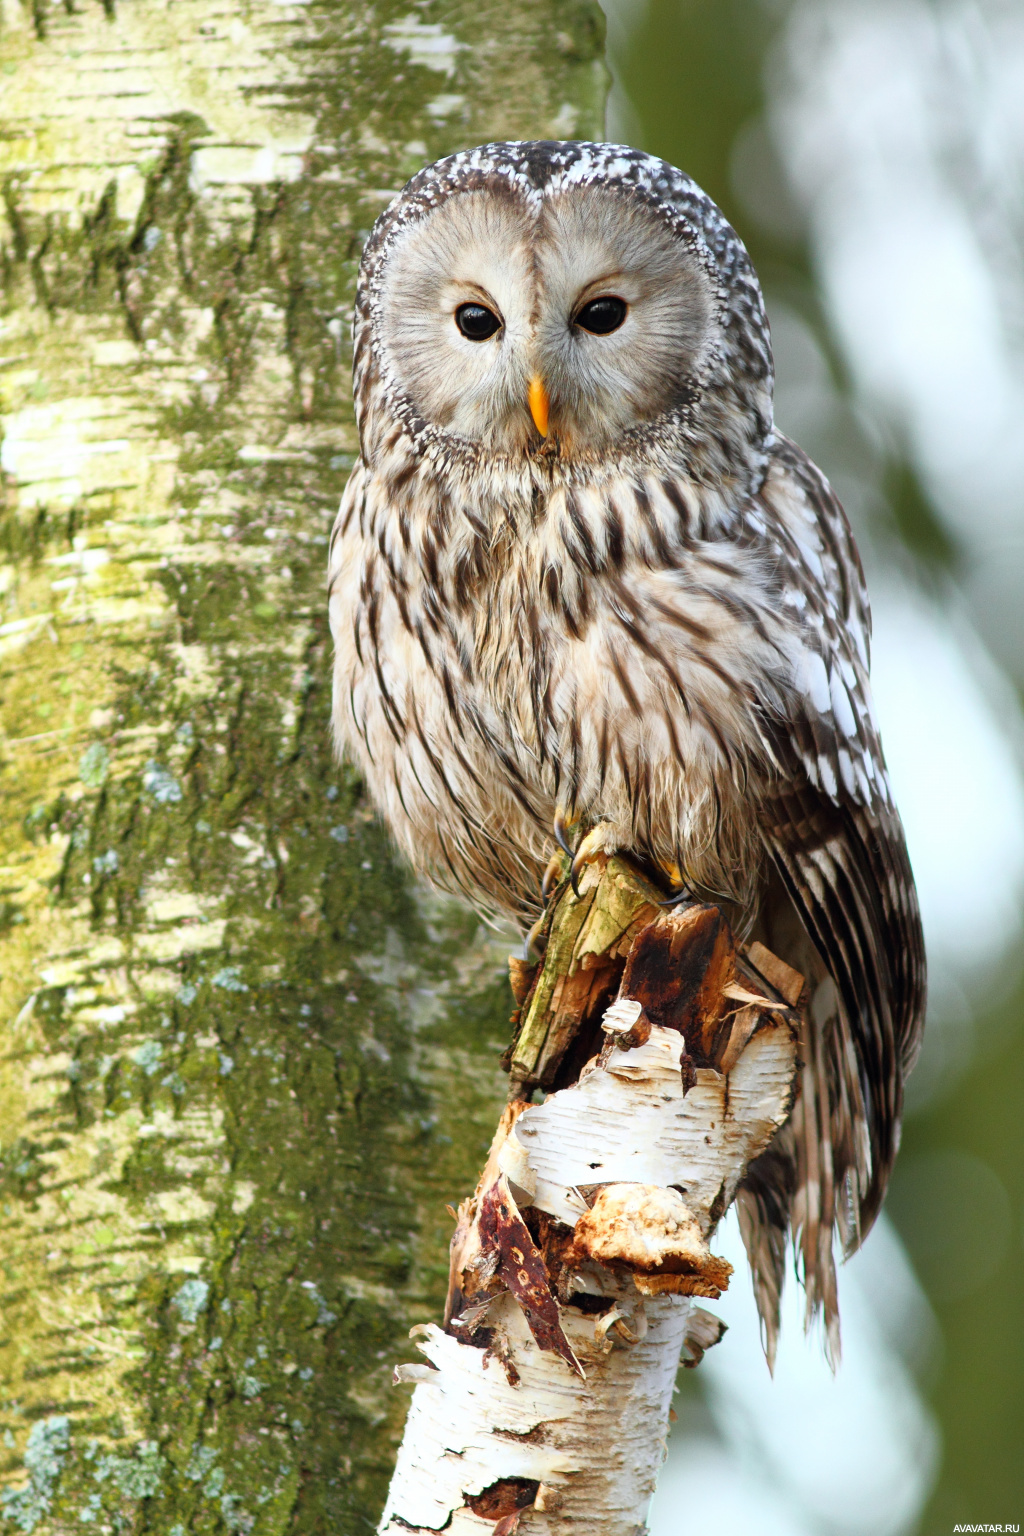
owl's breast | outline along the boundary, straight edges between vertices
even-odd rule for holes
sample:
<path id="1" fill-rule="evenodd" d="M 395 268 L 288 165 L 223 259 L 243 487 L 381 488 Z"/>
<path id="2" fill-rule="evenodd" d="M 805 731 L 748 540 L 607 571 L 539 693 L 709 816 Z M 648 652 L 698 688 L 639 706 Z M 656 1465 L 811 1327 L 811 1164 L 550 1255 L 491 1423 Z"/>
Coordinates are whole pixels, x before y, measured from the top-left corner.
<path id="1" fill-rule="evenodd" d="M 440 882 L 481 899 L 487 905 L 526 916 L 536 904 L 551 818 L 528 718 L 507 711 L 518 690 L 510 675 L 498 683 L 493 659 L 508 631 L 506 589 L 498 573 L 502 561 L 468 539 L 450 538 L 444 509 L 431 519 L 395 506 L 386 488 L 359 466 L 349 483 L 335 529 L 329 570 L 331 627 L 335 645 L 333 719 L 336 742 L 362 769 L 374 801 L 410 862 Z"/>
<path id="2" fill-rule="evenodd" d="M 792 663 L 766 550 L 738 523 L 679 516 L 682 493 L 635 480 L 494 504 L 482 498 L 467 518 L 454 495 L 446 505 L 397 505 L 385 487 L 368 475 L 346 495 L 333 556 L 331 610 L 336 647 L 335 724 L 339 738 L 361 762 L 376 801 L 414 864 L 455 874 L 456 883 L 523 910 L 536 901 L 536 878 L 551 849 L 550 829 L 556 806 L 611 825 L 616 842 L 723 881 L 723 860 L 742 873 L 750 811 L 745 788 L 761 763 L 763 712 L 780 710 Z"/>

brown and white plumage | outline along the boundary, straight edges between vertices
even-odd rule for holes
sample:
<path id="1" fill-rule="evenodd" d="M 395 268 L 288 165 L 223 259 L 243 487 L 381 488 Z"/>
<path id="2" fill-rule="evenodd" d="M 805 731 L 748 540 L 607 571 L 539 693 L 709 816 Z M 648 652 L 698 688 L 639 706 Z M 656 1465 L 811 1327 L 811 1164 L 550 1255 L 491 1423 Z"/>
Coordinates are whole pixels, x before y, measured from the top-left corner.
<path id="1" fill-rule="evenodd" d="M 786 1234 L 791 1228 L 812 1312 L 823 1305 L 833 1349 L 838 1341 L 831 1227 L 850 1250 L 875 1218 L 897 1146 L 904 1077 L 916 1052 L 923 1012 L 923 949 L 914 888 L 871 707 L 868 675 L 870 618 L 859 561 L 842 508 L 810 460 L 772 428 L 770 343 L 759 288 L 742 243 L 704 193 L 665 162 L 614 145 L 491 144 L 421 171 L 378 221 L 364 254 L 356 309 L 355 388 L 362 451 L 335 525 L 330 565 L 337 740 L 356 757 L 401 849 L 437 881 L 529 923 L 537 914 L 555 810 L 561 806 L 649 865 L 678 865 L 692 889 L 733 901 L 751 929 L 810 977 L 814 991 L 799 1098 L 785 1131 L 750 1173 L 739 1208 L 770 1354 L 774 1351 Z M 610 334 L 590 334 L 582 305 L 612 293 L 626 318 Z M 501 328 L 483 340 L 468 339 L 454 321 L 464 304 L 483 305 Z M 540 379 L 550 422 L 529 406 Z"/>

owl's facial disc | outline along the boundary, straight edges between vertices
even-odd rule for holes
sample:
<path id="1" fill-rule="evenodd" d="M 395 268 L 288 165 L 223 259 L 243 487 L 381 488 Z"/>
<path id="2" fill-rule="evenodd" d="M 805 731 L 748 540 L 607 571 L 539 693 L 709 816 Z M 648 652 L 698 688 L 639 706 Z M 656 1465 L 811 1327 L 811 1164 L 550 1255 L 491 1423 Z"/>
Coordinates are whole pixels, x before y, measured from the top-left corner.
<path id="1" fill-rule="evenodd" d="M 544 204 L 537 241 L 541 301 L 537 332 L 539 366 L 551 399 L 551 432 L 562 438 L 570 454 L 612 451 L 624 433 L 682 406 L 692 393 L 702 362 L 718 335 L 715 298 L 710 279 L 692 250 L 660 214 L 630 197 L 605 186 L 581 186 L 554 196 Z"/>
<path id="2" fill-rule="evenodd" d="M 667 221 L 640 201 L 601 185 L 557 191 L 533 206 L 506 190 L 476 189 L 451 195 L 397 239 L 382 285 L 381 336 L 393 376 L 423 420 L 500 453 L 532 452 L 548 436 L 569 456 L 589 457 L 612 450 L 625 432 L 679 407 L 689 396 L 702 360 L 716 338 L 715 302 L 710 280 L 695 254 Z"/>

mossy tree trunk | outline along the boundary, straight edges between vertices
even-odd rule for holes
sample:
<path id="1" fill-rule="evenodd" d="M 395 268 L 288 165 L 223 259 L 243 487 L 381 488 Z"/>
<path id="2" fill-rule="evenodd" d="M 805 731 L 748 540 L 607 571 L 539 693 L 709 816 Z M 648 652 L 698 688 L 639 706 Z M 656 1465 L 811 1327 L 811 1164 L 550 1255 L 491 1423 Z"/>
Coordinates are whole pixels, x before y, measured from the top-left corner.
<path id="1" fill-rule="evenodd" d="M 0 1434 L 5 1492 L 0 1527 L 12 1531 L 351 1533 L 374 1527 L 408 1396 L 387 1385 L 410 1324 L 437 1314 L 444 1296 L 449 1201 L 471 1184 L 504 1091 L 497 1060 L 508 1036 L 504 952 L 463 909 L 425 897 L 394 864 L 354 777 L 333 765 L 328 738 L 329 648 L 322 597 L 325 542 L 355 446 L 349 395 L 348 318 L 361 242 L 388 195 L 425 159 L 488 137 L 599 135 L 603 79 L 597 9 L 568 0 L 401 4 L 89 0 L 4 2 L 0 35 L 3 484 L 0 643 L 2 786 L 0 1149 Z"/>

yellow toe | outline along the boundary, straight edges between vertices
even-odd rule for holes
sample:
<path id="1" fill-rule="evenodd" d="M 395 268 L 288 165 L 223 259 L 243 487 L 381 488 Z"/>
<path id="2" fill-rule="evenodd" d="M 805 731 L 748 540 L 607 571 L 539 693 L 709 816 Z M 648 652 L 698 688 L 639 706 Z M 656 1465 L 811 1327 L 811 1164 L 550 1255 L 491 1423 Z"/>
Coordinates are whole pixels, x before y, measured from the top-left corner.
<path id="1" fill-rule="evenodd" d="M 579 896 L 579 881 L 585 866 L 599 854 L 605 852 L 608 829 L 607 824 L 600 823 L 589 830 L 581 840 L 572 861 L 570 869 L 570 880 L 574 893 Z"/>

